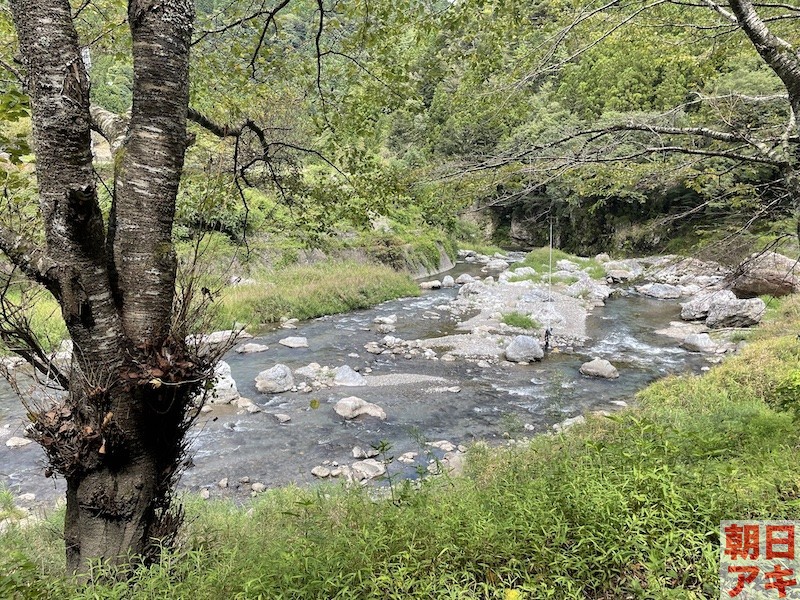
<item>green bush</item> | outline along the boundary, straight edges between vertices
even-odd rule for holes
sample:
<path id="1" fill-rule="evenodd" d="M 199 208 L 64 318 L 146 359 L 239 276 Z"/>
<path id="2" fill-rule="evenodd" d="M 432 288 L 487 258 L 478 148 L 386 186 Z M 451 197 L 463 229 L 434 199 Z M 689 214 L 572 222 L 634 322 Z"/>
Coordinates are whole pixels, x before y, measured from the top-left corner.
<path id="1" fill-rule="evenodd" d="M 541 324 L 529 316 L 514 310 L 513 312 L 503 314 L 502 318 L 502 322 L 512 327 L 515 327 L 523 329 L 537 329 L 541 327 Z"/>

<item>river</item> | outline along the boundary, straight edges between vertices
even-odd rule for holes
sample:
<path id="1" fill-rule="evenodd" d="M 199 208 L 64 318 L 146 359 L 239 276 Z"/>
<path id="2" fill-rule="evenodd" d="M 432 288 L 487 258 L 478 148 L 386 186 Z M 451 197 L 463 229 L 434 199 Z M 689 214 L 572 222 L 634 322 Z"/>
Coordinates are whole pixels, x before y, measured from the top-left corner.
<path id="1" fill-rule="evenodd" d="M 542 362 L 529 365 L 498 364 L 483 368 L 464 360 L 450 362 L 366 353 L 364 345 L 383 336 L 369 329 L 376 316 L 398 315 L 396 336 L 407 340 L 438 337 L 452 332 L 455 324 L 450 313 L 441 308 L 457 295 L 458 288 L 427 291 L 420 297 L 394 300 L 369 309 L 302 322 L 294 332 L 278 328 L 251 341 L 269 345 L 269 351 L 253 354 L 230 353 L 226 357 L 241 394 L 257 403 L 264 412 L 238 414 L 234 407 L 216 405 L 191 430 L 191 461 L 180 482 L 182 488 L 192 490 L 208 488 L 212 496 L 226 495 L 241 498 L 249 496 L 249 485 L 237 485 L 241 477 L 271 486 L 312 483 L 311 468 L 324 462 L 353 463 L 352 447 L 368 448 L 386 440 L 391 447 L 390 456 L 417 451 L 417 465 L 390 464 L 390 473 L 413 478 L 443 452 L 425 444 L 444 439 L 458 445 L 481 440 L 494 444 L 550 430 L 553 424 L 591 410 L 616 411 L 621 407 L 611 401 L 630 401 L 634 393 L 652 380 L 671 373 L 696 372 L 708 364 L 700 355 L 686 352 L 674 340 L 654 333 L 680 317 L 677 302 L 653 300 L 636 295 L 615 296 L 593 311 L 586 326 L 590 342 L 573 353 L 551 352 Z M 372 387 L 335 387 L 311 393 L 258 394 L 253 381 L 257 373 L 280 362 L 296 369 L 312 362 L 330 366 L 348 365 L 370 375 L 409 374 L 435 376 L 445 380 Z M 36 493 L 36 503 L 50 503 L 63 495 L 64 482 L 43 477 L 44 455 L 36 444 L 11 449 L 0 443 L 0 483 L 18 493 Z M 6 437 L 23 434 L 25 412 L 7 384 L 0 385 L 0 426 Z M 336 400 L 354 395 L 383 407 L 387 414 L 386 422 L 368 416 L 346 422 L 332 410 Z M 579 374 L 580 364 L 594 357 L 606 358 L 615 364 L 621 373 L 617 380 L 590 379 Z M 278 345 L 278 340 L 291 334 L 308 338 L 309 348 L 293 349 Z M 477 272 L 475 265 L 459 264 L 452 273 Z M 275 413 L 290 414 L 291 422 L 278 424 Z M 226 477 L 232 485 L 223 491 L 215 483 Z"/>

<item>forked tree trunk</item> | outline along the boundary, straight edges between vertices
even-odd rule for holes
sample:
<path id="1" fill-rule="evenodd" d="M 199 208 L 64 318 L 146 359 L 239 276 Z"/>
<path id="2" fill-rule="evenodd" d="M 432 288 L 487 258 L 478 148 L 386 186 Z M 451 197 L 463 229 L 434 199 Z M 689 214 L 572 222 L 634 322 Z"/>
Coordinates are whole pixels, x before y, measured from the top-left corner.
<path id="1" fill-rule="evenodd" d="M 68 0 L 11 0 L 13 17 L 28 75 L 41 212 L 46 233 L 46 250 L 12 255 L 24 272 L 45 285 L 58 300 L 75 348 L 67 398 L 37 416 L 32 435 L 45 447 L 52 469 L 64 475 L 68 485 L 65 533 L 68 569 L 82 572 L 92 560 L 122 561 L 146 553 L 154 538 L 173 534 L 177 520 L 168 507 L 191 409 L 189 404 L 209 366 L 189 354 L 181 336 L 170 335 L 176 264 L 171 238 L 177 192 L 184 160 L 188 98 L 188 54 L 194 13 L 192 0 L 129 0 L 128 14 L 133 44 L 134 74 L 133 107 L 127 137 L 116 161 L 115 192 L 107 229 L 98 203 L 90 146 L 89 86 Z"/>

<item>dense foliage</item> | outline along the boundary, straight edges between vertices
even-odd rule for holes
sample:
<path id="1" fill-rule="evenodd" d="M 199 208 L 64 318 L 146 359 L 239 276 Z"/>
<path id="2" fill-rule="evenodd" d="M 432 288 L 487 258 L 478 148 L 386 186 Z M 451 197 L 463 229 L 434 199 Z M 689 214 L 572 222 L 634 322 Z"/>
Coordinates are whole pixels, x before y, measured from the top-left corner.
<path id="1" fill-rule="evenodd" d="M 432 229 L 455 235 L 458 216 L 474 217 L 470 208 L 485 207 L 485 230 L 501 242 L 540 245 L 547 241 L 547 221 L 554 220 L 558 245 L 576 252 L 614 248 L 639 251 L 679 244 L 716 240 L 745 227 L 753 240 L 791 230 L 792 195 L 778 169 L 743 149 L 710 139 L 654 132 L 647 127 L 706 127 L 725 132 L 746 133 L 754 144 L 782 138 L 789 109 L 780 80 L 761 59 L 743 34 L 706 6 L 689 7 L 668 2 L 586 3 L 569 0 L 527 0 L 523 2 L 407 0 L 383 3 L 294 1 L 272 5 L 200 1 L 193 49 L 192 108 L 228 132 L 249 121 L 259 126 L 236 137 L 221 137 L 197 125 L 182 192 L 178 236 L 189 237 L 198 229 L 222 231 L 237 241 L 253 235 L 296 238 L 304 247 L 337 248 L 343 238 L 372 230 L 412 237 Z M 120 114 L 129 109 L 132 74 L 124 1 L 96 0 L 80 8 L 79 23 L 91 57 L 92 96 L 97 104 Z M 21 86 L 7 70 L 2 79 L 0 111 L 8 121 L 21 116 Z M 775 33 L 795 41 L 794 13 L 777 6 L 760 9 Z M 0 141 L 13 163 L 27 152 L 23 128 L 3 126 Z M 0 58 L 13 65 L 13 44 L 7 15 L 1 11 L 0 33 L 6 40 Z M 688 148 L 692 153 L 663 151 L 659 148 Z M 633 123 L 639 130 L 613 129 Z"/>

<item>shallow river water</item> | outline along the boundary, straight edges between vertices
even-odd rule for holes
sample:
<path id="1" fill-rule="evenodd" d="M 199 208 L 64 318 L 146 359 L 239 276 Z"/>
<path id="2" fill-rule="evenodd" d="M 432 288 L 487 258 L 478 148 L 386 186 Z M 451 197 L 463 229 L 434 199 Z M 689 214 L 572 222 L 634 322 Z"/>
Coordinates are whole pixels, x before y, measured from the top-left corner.
<path id="1" fill-rule="evenodd" d="M 587 327 L 590 342 L 573 353 L 551 352 L 542 362 L 529 365 L 493 365 L 484 369 L 469 361 L 446 362 L 366 353 L 364 345 L 383 336 L 368 329 L 377 316 L 395 314 L 399 317 L 394 335 L 403 339 L 431 338 L 451 333 L 455 324 L 449 312 L 437 308 L 457 295 L 457 289 L 426 291 L 421 297 L 389 301 L 375 308 L 303 322 L 294 331 L 276 330 L 251 341 L 270 345 L 267 352 L 245 355 L 231 353 L 226 357 L 241 394 L 255 401 L 264 411 L 256 414 L 238 414 L 234 407 L 215 405 L 213 411 L 202 416 L 191 433 L 192 465 L 185 471 L 180 486 L 190 489 L 210 488 L 212 495 L 245 495 L 249 488 L 219 490 L 215 482 L 227 477 L 233 484 L 243 477 L 271 486 L 312 481 L 311 469 L 325 460 L 348 464 L 354 461 L 351 452 L 354 445 L 366 448 L 388 440 L 392 457 L 408 451 L 418 452 L 421 467 L 433 456 L 426 442 L 444 440 L 463 445 L 480 439 L 499 444 L 508 433 L 515 438 L 548 430 L 553 424 L 591 410 L 619 410 L 612 400 L 628 400 L 649 381 L 667 374 L 698 370 L 707 363 L 699 356 L 680 349 L 675 340 L 653 333 L 679 317 L 679 305 L 674 301 L 659 301 L 632 295 L 611 298 L 589 316 Z M 280 362 L 296 369 L 311 362 L 334 367 L 345 364 L 361 370 L 372 368 L 368 378 L 392 374 L 423 374 L 447 380 L 382 386 L 336 387 L 311 393 L 258 394 L 253 381 L 257 373 Z M 34 444 L 12 450 L 0 442 L 0 482 L 19 494 L 33 491 L 44 503 L 62 496 L 64 481 L 43 478 L 43 452 Z M 336 400 L 354 395 L 382 406 L 388 415 L 385 422 L 367 416 L 346 422 L 332 410 Z M 5 435 L 23 435 L 23 409 L 7 385 L 0 386 L 0 428 L 5 428 Z M 586 378 L 577 371 L 581 364 L 595 356 L 611 360 L 620 371 L 620 378 L 612 381 Z M 278 340 L 290 335 L 307 336 L 309 349 L 290 349 L 277 344 Z M 391 471 L 415 477 L 415 467 L 392 464 Z M 291 421 L 280 426 L 274 417 L 277 412 L 291 415 Z M 474 266 L 458 265 L 452 274 L 478 270 Z M 445 390 L 456 385 L 460 393 Z"/>

